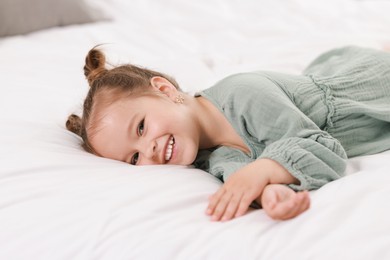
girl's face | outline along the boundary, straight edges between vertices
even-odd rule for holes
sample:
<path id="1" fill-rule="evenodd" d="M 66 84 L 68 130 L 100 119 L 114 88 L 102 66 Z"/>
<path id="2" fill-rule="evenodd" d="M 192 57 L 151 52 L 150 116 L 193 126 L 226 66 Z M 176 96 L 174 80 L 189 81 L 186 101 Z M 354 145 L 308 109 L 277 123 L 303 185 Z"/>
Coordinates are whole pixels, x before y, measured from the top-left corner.
<path id="1" fill-rule="evenodd" d="M 196 125 L 196 120 L 193 115 L 185 104 L 175 103 L 175 99 L 179 92 L 175 89 L 160 88 L 156 90 L 165 94 L 152 94 L 136 97 L 122 99 L 112 104 L 105 108 L 101 112 L 102 117 L 99 121 L 96 127 L 96 133 L 89 139 L 97 153 L 104 157 L 121 161 L 136 165 L 166 164 L 185 165 L 190 165 L 195 159 L 198 151 L 200 135 L 199 129 Z"/>

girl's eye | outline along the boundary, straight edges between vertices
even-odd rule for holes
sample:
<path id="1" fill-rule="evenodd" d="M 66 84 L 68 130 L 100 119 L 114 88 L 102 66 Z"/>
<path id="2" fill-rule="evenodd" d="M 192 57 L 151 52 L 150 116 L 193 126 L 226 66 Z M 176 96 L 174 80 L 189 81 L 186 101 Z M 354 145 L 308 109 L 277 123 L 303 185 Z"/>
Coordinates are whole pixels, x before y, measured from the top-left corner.
<path id="1" fill-rule="evenodd" d="M 142 136 L 143 135 L 144 127 L 144 120 L 145 119 L 141 120 L 137 128 L 137 134 L 138 136 Z M 137 164 L 139 156 L 139 153 L 138 152 L 134 154 L 130 161 L 130 164 L 135 165 Z"/>
<path id="2" fill-rule="evenodd" d="M 140 136 L 142 136 L 144 129 L 144 120 L 142 120 L 139 124 L 137 130 L 137 134 Z"/>
<path id="3" fill-rule="evenodd" d="M 130 163 L 133 165 L 136 165 L 138 161 L 139 153 L 135 153 L 131 159 Z"/>

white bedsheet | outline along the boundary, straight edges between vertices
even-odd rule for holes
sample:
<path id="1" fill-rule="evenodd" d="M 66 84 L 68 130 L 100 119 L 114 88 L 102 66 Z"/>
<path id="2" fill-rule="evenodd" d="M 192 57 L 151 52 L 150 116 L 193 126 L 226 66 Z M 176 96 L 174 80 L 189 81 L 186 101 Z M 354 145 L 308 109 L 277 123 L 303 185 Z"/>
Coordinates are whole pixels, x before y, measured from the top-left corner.
<path id="1" fill-rule="evenodd" d="M 135 167 L 88 154 L 79 147 L 80 139 L 64 129 L 64 122 L 70 113 L 79 111 L 87 89 L 82 70 L 87 51 L 96 44 L 109 43 L 105 47 L 113 63 L 132 62 L 165 72 L 176 77 L 184 90 L 191 92 L 207 87 L 223 76 L 241 71 L 265 69 L 298 74 L 318 53 L 334 47 L 351 44 L 379 48 L 390 44 L 390 1 L 381 0 L 369 1 L 337 0 L 321 1 L 301 0 L 253 1 L 219 0 L 183 2 L 178 0 L 148 1 L 95 0 L 97 4 L 113 17 L 112 21 L 50 29 L 27 35 L 0 39 L 0 73 L 1 77 L 0 114 L 0 259 L 48 259 L 274 259 L 390 259 L 390 152 L 350 159 L 348 163 L 348 176 L 311 193 L 312 203 L 311 209 L 295 219 L 283 222 L 272 221 L 262 210 L 252 210 L 243 217 L 224 223 L 211 222 L 204 213 L 208 196 L 217 190 L 221 183 L 206 173 L 190 167 L 174 166 L 157 166 Z"/>

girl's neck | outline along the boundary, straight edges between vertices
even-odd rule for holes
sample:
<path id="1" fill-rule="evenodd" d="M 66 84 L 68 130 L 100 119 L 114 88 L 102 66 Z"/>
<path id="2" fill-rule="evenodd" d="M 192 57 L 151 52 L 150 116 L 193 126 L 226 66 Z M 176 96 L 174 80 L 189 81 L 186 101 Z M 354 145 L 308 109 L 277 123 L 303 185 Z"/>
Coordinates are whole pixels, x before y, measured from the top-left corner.
<path id="1" fill-rule="evenodd" d="M 205 149 L 212 148 L 220 146 L 227 146 L 235 148 L 247 153 L 251 152 L 247 146 L 240 136 L 233 127 L 220 110 L 204 97 L 200 96 L 195 98 L 194 98 L 197 108 L 196 114 L 198 115 L 198 121 L 200 124 L 200 131 L 201 131 L 199 147 L 201 149 Z"/>

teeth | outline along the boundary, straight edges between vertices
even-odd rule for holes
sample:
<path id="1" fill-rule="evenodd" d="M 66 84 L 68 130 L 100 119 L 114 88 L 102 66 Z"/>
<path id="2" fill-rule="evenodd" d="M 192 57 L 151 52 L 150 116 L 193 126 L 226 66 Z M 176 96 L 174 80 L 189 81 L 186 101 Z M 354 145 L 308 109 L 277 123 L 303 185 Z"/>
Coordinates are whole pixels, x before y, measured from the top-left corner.
<path id="1" fill-rule="evenodd" d="M 173 147 L 174 145 L 174 140 L 173 136 L 171 136 L 166 150 L 165 156 L 165 160 L 167 161 L 171 159 Z"/>

